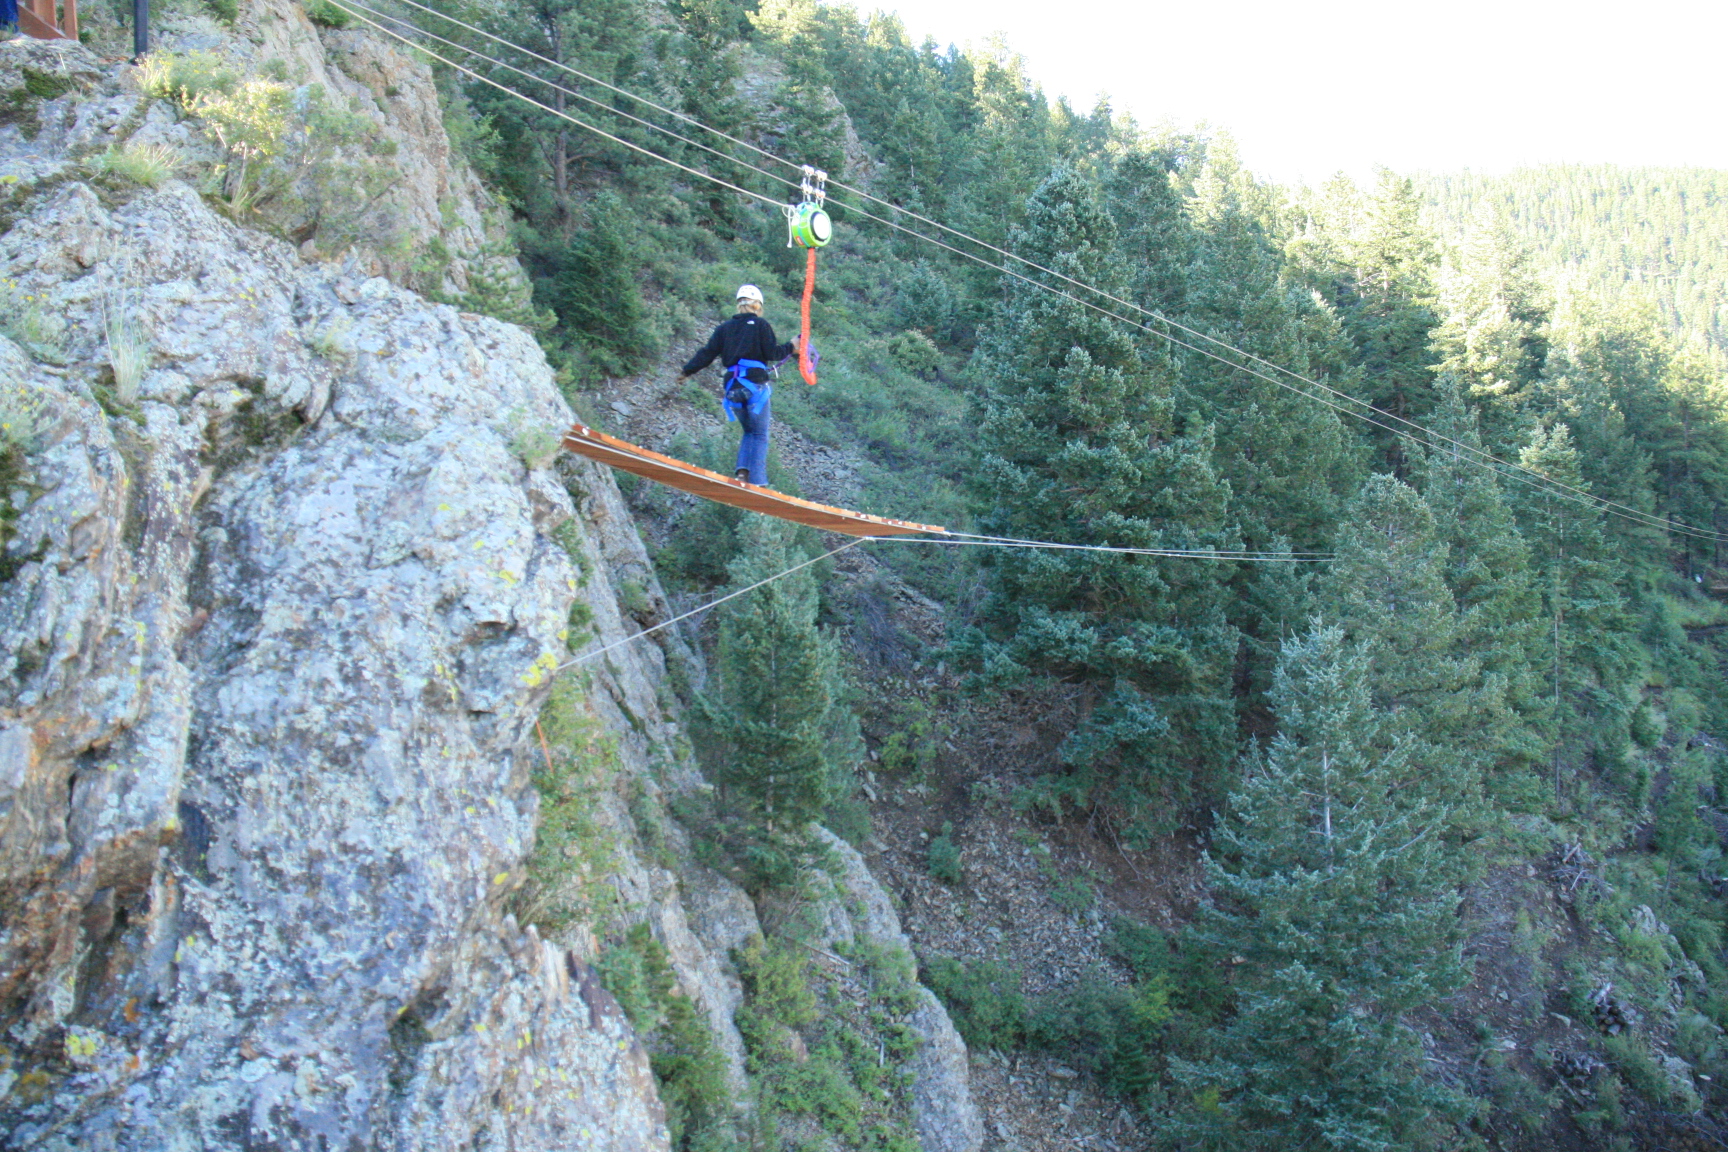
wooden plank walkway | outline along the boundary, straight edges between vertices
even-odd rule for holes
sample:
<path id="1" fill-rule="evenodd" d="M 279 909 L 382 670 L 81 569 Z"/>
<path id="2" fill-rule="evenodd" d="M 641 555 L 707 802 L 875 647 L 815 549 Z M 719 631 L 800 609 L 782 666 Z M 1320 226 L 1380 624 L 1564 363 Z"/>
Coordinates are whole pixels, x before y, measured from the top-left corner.
<path id="1" fill-rule="evenodd" d="M 942 527 L 878 517 L 807 501 L 729 477 L 656 453 L 577 423 L 563 436 L 564 449 L 610 466 L 716 502 L 825 530 L 855 536 L 884 536 L 946 532 Z"/>

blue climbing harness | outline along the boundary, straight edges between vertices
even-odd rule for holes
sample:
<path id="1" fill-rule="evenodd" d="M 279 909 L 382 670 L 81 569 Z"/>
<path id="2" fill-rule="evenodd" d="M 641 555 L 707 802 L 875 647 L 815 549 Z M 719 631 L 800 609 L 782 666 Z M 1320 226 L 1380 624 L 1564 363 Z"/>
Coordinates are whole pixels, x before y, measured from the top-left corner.
<path id="1" fill-rule="evenodd" d="M 759 416 L 767 404 L 772 392 L 771 385 L 765 381 L 759 384 L 749 379 L 748 372 L 754 369 L 760 369 L 767 373 L 770 367 L 763 362 L 747 359 L 741 359 L 728 368 L 726 377 L 722 387 L 722 404 L 729 422 L 738 420 L 738 408 L 745 407 L 752 416 Z M 743 392 L 746 399 L 741 402 L 734 398 L 734 387 Z"/>

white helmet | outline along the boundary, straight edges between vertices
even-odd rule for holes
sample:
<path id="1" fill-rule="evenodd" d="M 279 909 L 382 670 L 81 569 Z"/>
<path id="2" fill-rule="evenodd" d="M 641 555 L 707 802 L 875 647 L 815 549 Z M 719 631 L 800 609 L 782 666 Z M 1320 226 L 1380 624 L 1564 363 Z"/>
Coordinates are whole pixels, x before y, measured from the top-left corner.
<path id="1" fill-rule="evenodd" d="M 740 286 L 736 293 L 736 300 L 753 302 L 759 304 L 765 303 L 762 292 L 756 285 L 746 283 Z"/>

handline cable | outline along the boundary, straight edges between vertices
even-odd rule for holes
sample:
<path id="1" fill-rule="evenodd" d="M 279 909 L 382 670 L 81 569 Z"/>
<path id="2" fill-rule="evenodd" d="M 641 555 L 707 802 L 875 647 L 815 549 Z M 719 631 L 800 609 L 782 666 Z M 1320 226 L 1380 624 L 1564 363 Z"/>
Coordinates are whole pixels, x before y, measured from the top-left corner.
<path id="1" fill-rule="evenodd" d="M 577 664 L 584 663 L 631 642 L 713 608 L 732 599 L 776 581 L 821 561 L 877 538 L 860 537 L 846 544 L 745 587 L 734 591 L 671 619 L 638 632 L 597 650 L 575 657 L 557 666 L 555 673 Z"/>
<path id="2" fill-rule="evenodd" d="M 1302 381 L 1380 416 L 1407 425 L 1408 429 L 1395 427 L 1365 413 L 1331 401 L 1250 367 L 1230 360 L 1148 325 L 1025 275 L 1015 270 L 906 227 L 895 221 L 878 216 L 854 205 L 843 205 L 858 215 L 939 247 L 989 268 L 1158 337 L 1170 343 L 1215 361 L 1229 368 L 1249 374 L 1349 416 L 1432 449 L 1439 449 L 1446 445 L 1466 453 L 1469 462 L 1485 468 L 1503 478 L 1522 482 L 1548 495 L 1565 499 L 1596 511 L 1604 511 L 1644 527 L 1655 528 L 1701 539 L 1724 540 L 1723 534 L 1703 531 L 1600 497 L 1562 481 L 1555 480 L 1527 467 L 1504 461 L 1483 450 L 1453 439 L 1395 414 L 1385 412 L 1347 394 L 1253 355 L 1217 339 L 1126 301 L 1118 301 L 1125 305 L 1179 329 Z M 562 112 L 441 56 L 436 53 L 358 13 L 351 13 L 365 23 L 447 65 L 490 86 L 576 125 L 637 152 L 741 194 L 780 207 L 780 202 L 773 198 L 744 188 L 706 172 L 689 166 L 609 133 L 566 112 Z M 942 229 L 988 249 L 1007 255 L 1031 267 L 1044 271 L 1075 284 L 1085 290 L 1115 301 L 1116 297 L 1000 249 L 943 225 L 938 225 Z M 648 124 L 674 138 L 715 154 L 767 177 L 789 185 L 793 182 L 654 125 Z M 592 100 L 486 56 L 471 49 L 459 48 L 463 52 L 536 79 L 570 95 Z M 487 33 L 482 34 L 580 76 L 586 75 Z M 604 87 L 628 96 L 635 95 L 601 81 L 594 81 Z M 878 203 L 888 203 L 844 185 L 838 185 Z M 601 104 L 604 109 L 643 123 L 641 119 Z M 792 164 L 754 146 L 745 144 L 753 150 L 769 156 L 784 164 Z M 707 128 L 692 118 L 673 112 L 680 119 Z M 351 0 L 332 0 L 338 7 L 345 7 Z M 634 97 L 653 107 L 662 107 L 641 97 Z M 411 4 L 417 8 L 443 15 L 418 4 Z M 729 140 L 735 139 L 713 129 L 708 129 Z M 473 27 L 460 21 L 449 18 L 465 27 Z M 896 211 L 906 211 L 890 204 Z M 410 4 L 412 0 L 397 0 Z"/>
<path id="3" fill-rule="evenodd" d="M 1724 534 L 1693 529 L 1688 525 L 1675 526 L 1673 522 L 1544 475 L 1523 465 L 1502 460 L 1485 450 L 1444 435 L 1399 415 L 1376 408 L 1370 403 L 1222 340 L 1206 332 L 1181 323 L 1157 310 L 1147 308 L 1043 265 L 839 180 L 831 179 L 828 186 L 843 190 L 1043 273 L 1141 314 L 1345 401 L 1386 417 L 1469 455 L 1474 463 L 1493 466 L 1496 474 L 1510 477 L 1513 473 L 1501 469 L 1508 469 L 1537 478 L 1550 489 L 1562 489 L 1578 493 L 1593 507 L 1621 510 L 1622 517 L 1645 526 L 1711 540 L 1722 540 Z M 693 117 L 503 38 L 459 18 L 414 0 L 397 0 L 402 4 L 438 17 L 559 69 L 571 75 L 670 116 L 778 163 L 797 170 L 800 166 L 752 143 L 713 127 Z M 685 143 L 738 163 L 772 179 L 795 186 L 793 182 L 623 111 L 601 104 L 609 110 L 662 132 Z M 492 62 L 548 84 L 552 82 L 497 61 Z M 853 205 L 846 206 L 868 219 L 889 223 Z M 568 94 L 599 104 L 594 99 L 556 85 L 551 85 Z M 1410 435 L 1375 421 L 1368 421 L 1397 435 Z M 1248 369 L 1216 357 L 1210 357 L 1243 372 Z M 1365 419 L 1360 413 L 1330 405 L 1339 411 Z M 986 266 L 1007 273 L 1006 268 L 980 260 Z M 974 259 L 978 257 L 950 247 L 950 251 Z M 1139 326 L 1169 340 L 1168 334 Z M 923 239 L 932 239 L 906 229 L 900 229 Z M 1298 394 L 1319 399 L 1299 389 L 1291 389 Z M 448 44 L 453 43 L 428 32 L 434 38 Z M 1436 444 L 1420 441 L 1425 447 L 1435 448 Z M 1177 342 L 1180 346 L 1196 351 L 1192 346 Z"/>
<path id="4" fill-rule="evenodd" d="M 770 584 L 810 566 L 866 543 L 918 543 L 939 545 L 1066 550 L 1142 555 L 1171 558 L 1207 559 L 1243 562 L 1328 562 L 1332 557 L 1321 554 L 1267 553 L 1232 553 L 1214 550 L 1150 549 L 1108 546 L 1063 544 L 1005 538 L 939 539 L 904 536 L 868 536 L 859 538 L 690 610 L 593 651 L 572 658 L 560 664 L 553 670 L 555 674 L 575 665 L 585 663 L 634 641 L 717 607 L 723 603 Z M 975 534 L 955 533 L 964 537 Z"/>

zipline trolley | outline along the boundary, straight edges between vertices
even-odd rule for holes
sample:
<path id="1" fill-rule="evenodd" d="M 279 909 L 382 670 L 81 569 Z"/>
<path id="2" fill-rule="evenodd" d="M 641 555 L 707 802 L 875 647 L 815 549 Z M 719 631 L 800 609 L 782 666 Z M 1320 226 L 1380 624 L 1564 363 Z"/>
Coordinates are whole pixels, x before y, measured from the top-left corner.
<path id="1" fill-rule="evenodd" d="M 819 357 L 811 346 L 811 306 L 815 282 L 816 250 L 828 244 L 832 237 L 832 223 L 825 209 L 827 172 L 809 165 L 802 165 L 800 191 L 801 199 L 798 203 L 783 206 L 788 228 L 787 247 L 803 247 L 806 251 L 805 282 L 800 305 L 801 333 L 799 356 L 799 371 L 806 384 L 816 385 L 816 365 Z"/>

